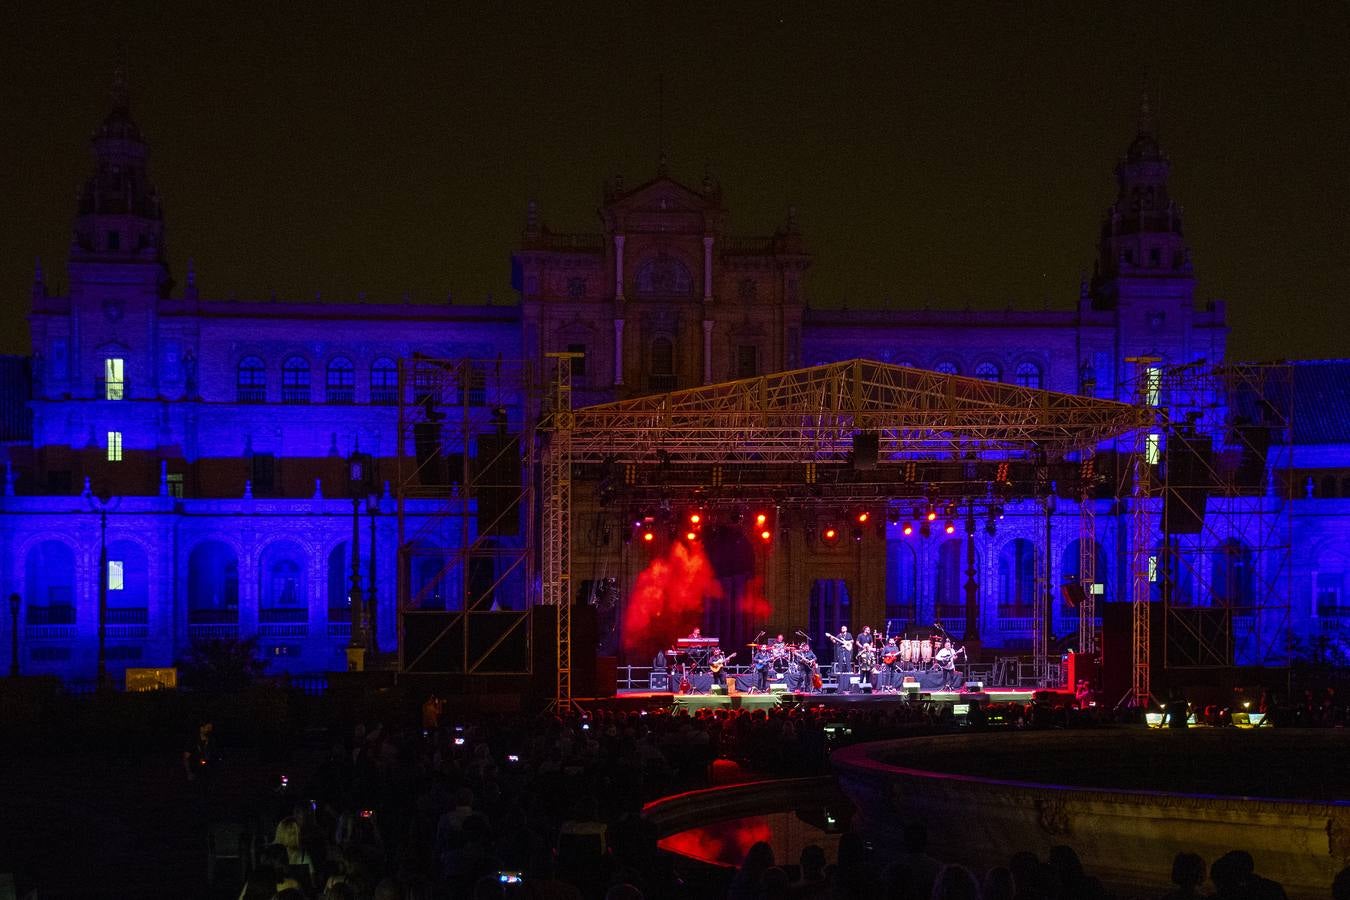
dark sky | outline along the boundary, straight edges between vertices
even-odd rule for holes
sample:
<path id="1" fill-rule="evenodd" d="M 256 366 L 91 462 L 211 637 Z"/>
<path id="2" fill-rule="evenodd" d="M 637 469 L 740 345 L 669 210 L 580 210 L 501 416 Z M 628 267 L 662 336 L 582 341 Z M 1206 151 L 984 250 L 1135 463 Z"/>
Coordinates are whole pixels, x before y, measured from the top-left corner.
<path id="1" fill-rule="evenodd" d="M 1141 89 L 1154 92 L 1159 136 L 1174 162 L 1173 194 L 1185 206 L 1201 298 L 1228 298 L 1235 358 L 1350 356 L 1347 239 L 1350 205 L 1350 6 L 1345 3 L 1081 3 L 918 4 L 440 3 L 59 3 L 7 2 L 0 11 L 0 126 L 3 130 L 0 351 L 24 352 L 32 259 L 43 256 L 51 281 L 61 288 L 75 189 L 89 171 L 87 135 L 106 111 L 111 70 L 123 54 L 131 75 L 133 112 L 152 144 L 152 175 L 165 201 L 171 263 L 180 279 L 191 255 L 206 296 L 352 299 L 363 290 L 371 299 L 476 302 L 490 293 L 510 303 L 509 262 L 531 196 L 553 230 L 595 231 L 600 183 L 619 171 L 633 185 L 655 173 L 662 129 L 673 175 L 697 185 L 707 164 L 721 183 L 737 234 L 768 233 L 793 203 L 817 259 L 808 296 L 816 306 L 1072 307 L 1080 271 L 1091 268 L 1099 219 L 1113 197 L 1112 166 L 1132 136 Z"/>

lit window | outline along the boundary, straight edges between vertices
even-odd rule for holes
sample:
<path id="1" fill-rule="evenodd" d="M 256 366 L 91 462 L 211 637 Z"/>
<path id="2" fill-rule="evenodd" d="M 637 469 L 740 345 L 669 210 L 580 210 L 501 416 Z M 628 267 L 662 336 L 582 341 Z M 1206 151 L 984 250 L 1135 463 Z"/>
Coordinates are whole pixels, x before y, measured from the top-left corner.
<path id="1" fill-rule="evenodd" d="M 1148 559 L 1148 578 L 1151 583 L 1156 583 L 1158 579 L 1158 560 L 1157 556 L 1150 556 Z"/>
<path id="2" fill-rule="evenodd" d="M 954 362 L 948 361 L 941 361 L 934 367 L 934 371 L 946 375 L 958 375 L 959 371 L 958 367 Z"/>
<path id="3" fill-rule="evenodd" d="M 1150 465 L 1157 465 L 1160 460 L 1160 434 L 1156 433 L 1149 433 L 1146 438 L 1145 453 L 1146 463 Z"/>
<path id="4" fill-rule="evenodd" d="M 124 561 L 120 560 L 108 560 L 108 580 L 107 591 L 123 591 L 125 586 L 124 579 Z"/>
<path id="5" fill-rule="evenodd" d="M 1104 583 L 1096 582 L 1091 585 L 1091 589 L 1090 593 L 1095 596 L 1102 596 L 1105 594 Z"/>
<path id="6" fill-rule="evenodd" d="M 124 363 L 123 358 L 106 358 L 105 362 L 104 379 L 104 399 L 111 400 L 121 400 L 125 398 Z"/>
<path id="7" fill-rule="evenodd" d="M 182 499 L 184 494 L 184 477 L 182 473 L 167 473 L 167 485 L 170 496 L 178 499 Z"/>
<path id="8" fill-rule="evenodd" d="M 982 362 L 975 368 L 975 376 L 980 379 L 993 382 L 1000 382 L 1000 372 L 998 366 L 990 362 Z"/>
<path id="9" fill-rule="evenodd" d="M 107 434 L 107 461 L 122 461 L 123 455 L 123 434 L 119 431 L 109 431 Z"/>
<path id="10" fill-rule="evenodd" d="M 1152 407 L 1157 407 L 1160 405 L 1161 371 L 1160 367 L 1154 366 L 1149 366 L 1146 370 L 1146 387 L 1147 395 L 1146 400 L 1148 405 Z"/>

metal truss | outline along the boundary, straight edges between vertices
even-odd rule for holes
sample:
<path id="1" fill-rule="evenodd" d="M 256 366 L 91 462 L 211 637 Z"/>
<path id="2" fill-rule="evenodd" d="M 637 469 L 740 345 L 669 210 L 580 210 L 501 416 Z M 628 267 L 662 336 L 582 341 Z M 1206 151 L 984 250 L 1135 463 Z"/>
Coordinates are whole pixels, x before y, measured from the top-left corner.
<path id="1" fill-rule="evenodd" d="M 518 542 L 500 545 L 495 534 L 512 516 L 533 522 L 533 480 L 525 477 L 498 484 L 494 472 L 520 471 L 522 455 L 526 472 L 533 471 L 537 437 L 527 418 L 519 418 L 529 405 L 538 406 L 538 379 L 533 365 L 515 359 L 441 359 L 416 356 L 399 362 L 397 451 L 399 670 L 426 672 L 425 658 L 448 639 L 457 642 L 450 671 L 472 674 L 522 674 L 490 670 L 487 665 L 494 652 L 508 640 L 530 641 L 529 597 L 524 613 L 503 613 L 486 609 L 488 599 L 514 576 L 531 585 L 534 553 L 533 528 L 527 524 Z M 435 617 L 440 633 L 417 653 L 408 653 L 405 625 L 408 616 Z M 447 582 L 458 587 L 458 610 L 451 613 L 424 608 L 434 592 Z M 433 560 L 438 564 L 432 576 L 415 590 L 410 576 L 413 560 Z M 482 645 L 474 641 L 475 623 L 511 615 L 517 618 L 502 629 L 499 622 Z M 468 572 L 472 562 L 491 561 L 493 576 L 477 593 Z M 493 491 L 499 501 L 493 519 L 479 522 L 479 501 Z M 519 445 L 503 439 L 483 453 L 482 436 L 519 435 Z"/>
<path id="2" fill-rule="evenodd" d="M 1155 379 L 1158 398 L 1167 414 L 1162 471 L 1163 519 L 1158 571 L 1165 611 L 1166 665 L 1173 668 L 1213 668 L 1233 666 L 1241 660 L 1264 665 L 1288 666 L 1290 650 L 1292 504 L 1287 486 L 1275 484 L 1274 469 L 1290 459 L 1292 435 L 1292 367 L 1284 363 L 1241 364 L 1163 367 Z"/>
<path id="3" fill-rule="evenodd" d="M 1128 499 L 1128 549 L 1132 632 L 1131 645 L 1131 688 L 1125 699 L 1138 708 L 1147 708 L 1152 701 L 1151 680 L 1150 584 L 1157 571 L 1157 560 L 1153 552 L 1153 530 L 1150 524 L 1150 493 L 1152 489 L 1152 469 L 1148 459 L 1152 448 L 1156 450 L 1156 431 L 1158 424 L 1156 371 L 1157 357 L 1130 357 L 1125 362 L 1135 365 L 1135 389 L 1139 409 L 1145 417 L 1145 427 L 1131 434 L 1131 448 L 1118 472 L 1122 482 L 1117 486 L 1116 497 Z"/>
<path id="4" fill-rule="evenodd" d="M 1083 592 L 1078 609 L 1079 615 L 1077 649 L 1082 654 L 1095 654 L 1097 646 L 1096 597 L 1095 591 L 1096 575 L 1097 541 L 1095 519 L 1095 494 L 1097 482 L 1095 449 L 1089 448 L 1083 451 L 1080 458 L 1079 539 L 1079 582 Z"/>
<path id="5" fill-rule="evenodd" d="M 552 709 L 563 713 L 575 705 L 572 693 L 571 594 L 571 480 L 574 416 L 571 399 L 571 361 L 580 353 L 547 353 L 550 376 L 550 387 L 541 421 L 541 429 L 547 437 L 542 449 L 542 478 L 543 506 L 541 544 L 542 556 L 542 602 L 555 608 L 557 675 Z"/>
<path id="6" fill-rule="evenodd" d="M 848 460 L 857 432 L 875 432 L 878 437 L 878 462 L 893 463 L 967 452 L 1001 451 L 1061 459 L 1070 451 L 1089 447 L 1145 424 L 1149 417 L 1130 404 L 1033 389 L 863 360 L 853 360 L 741 380 L 597 405 L 578 410 L 573 449 L 575 462 L 647 462 L 661 452 L 685 464 L 800 464 Z"/>

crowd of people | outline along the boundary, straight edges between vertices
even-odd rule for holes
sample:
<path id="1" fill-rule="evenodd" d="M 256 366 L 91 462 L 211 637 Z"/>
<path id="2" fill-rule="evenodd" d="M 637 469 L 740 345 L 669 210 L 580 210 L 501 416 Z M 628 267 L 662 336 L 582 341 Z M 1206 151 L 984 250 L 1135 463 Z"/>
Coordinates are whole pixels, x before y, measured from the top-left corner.
<path id="1" fill-rule="evenodd" d="M 327 753 L 307 771 L 289 775 L 265 801 L 260 829 L 270 840 L 252 852 L 240 900 L 491 900 L 513 898 L 624 900 L 727 896 L 731 900 L 783 898 L 1016 898 L 1053 900 L 1107 896 L 1068 847 L 1056 848 L 1045 861 L 1024 853 L 979 875 L 929 856 L 921 829 L 905 832 L 905 854 L 879 860 L 856 834 L 843 834 L 832 866 L 820 848 L 809 848 L 794 865 L 776 866 L 769 845 L 756 846 L 733 876 L 660 851 L 653 827 L 641 817 L 644 801 L 709 784 L 719 770 L 734 766 L 738 775 L 801 775 L 827 772 L 829 751 L 840 742 L 879 739 L 946 725 L 951 708 L 914 703 L 838 710 L 810 708 L 596 711 L 586 714 L 458 718 L 433 699 L 423 709 L 422 728 L 370 724 L 333 732 Z M 1207 869 L 1195 859 L 1178 857 L 1174 898 L 1198 896 L 1207 873 L 1220 898 L 1281 897 L 1279 887 L 1255 878 L 1249 856 L 1229 854 Z M 1036 718 L 1036 705 L 1009 704 L 1000 715 Z M 204 782 L 190 751 L 183 762 L 191 777 Z"/>

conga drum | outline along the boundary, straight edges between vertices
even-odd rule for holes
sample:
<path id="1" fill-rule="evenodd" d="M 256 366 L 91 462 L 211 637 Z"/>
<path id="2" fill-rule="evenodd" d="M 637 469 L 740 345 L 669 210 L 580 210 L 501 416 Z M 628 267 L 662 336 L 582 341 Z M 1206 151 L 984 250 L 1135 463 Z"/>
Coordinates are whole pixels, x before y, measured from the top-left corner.
<path id="1" fill-rule="evenodd" d="M 922 665 L 926 667 L 931 663 L 932 657 L 932 646 L 930 642 L 926 641 L 920 641 L 920 661 Z"/>
<path id="2" fill-rule="evenodd" d="M 900 643 L 900 659 L 906 669 L 911 668 L 914 662 L 914 642 L 909 639 L 903 639 Z"/>

